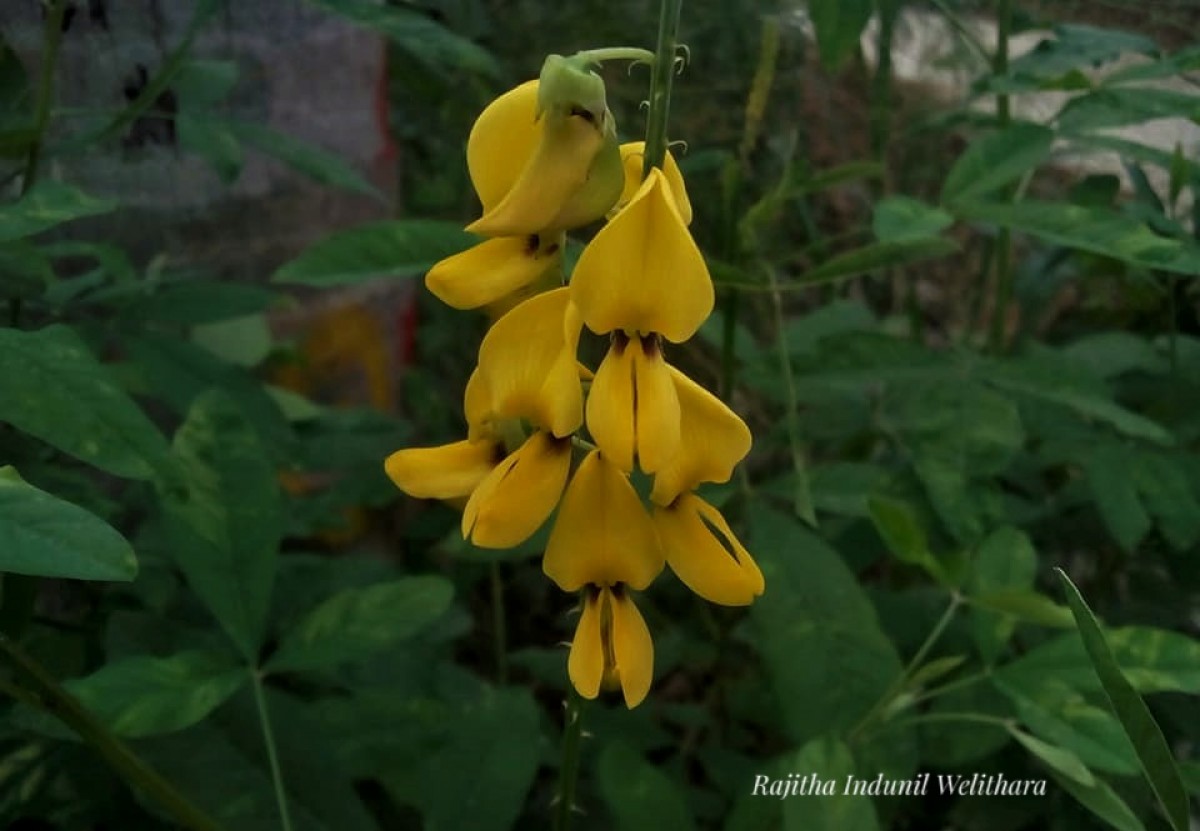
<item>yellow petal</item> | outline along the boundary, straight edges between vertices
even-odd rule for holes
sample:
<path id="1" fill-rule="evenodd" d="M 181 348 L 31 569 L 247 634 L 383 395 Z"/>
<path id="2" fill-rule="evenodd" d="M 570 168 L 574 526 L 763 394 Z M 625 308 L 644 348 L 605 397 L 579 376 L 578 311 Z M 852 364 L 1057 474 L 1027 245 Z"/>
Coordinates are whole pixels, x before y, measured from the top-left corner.
<path id="1" fill-rule="evenodd" d="M 568 662 L 568 673 L 574 687 L 583 698 L 594 699 L 598 695 L 605 667 L 601 622 L 601 606 L 599 593 L 590 587 L 584 594 L 583 608 L 571 646 Z"/>
<path id="2" fill-rule="evenodd" d="M 630 201 L 639 189 L 643 180 L 645 141 L 623 143 L 620 148 L 625 176 L 623 191 L 617 206 L 622 206 Z M 685 224 L 690 225 L 693 217 L 692 207 L 686 189 L 684 178 L 671 152 L 667 150 L 662 170 L 665 175 L 677 208 Z"/>
<path id="3" fill-rule="evenodd" d="M 650 498 L 658 505 L 669 505 L 680 493 L 691 490 L 703 482 L 727 482 L 731 476 L 733 469 L 750 450 L 752 439 L 750 431 L 741 418 L 719 399 L 675 368 L 667 367 L 680 403 L 680 438 L 677 452 L 668 463 L 658 470 Z"/>
<path id="4" fill-rule="evenodd" d="M 491 423 L 491 394 L 486 381 L 477 367 L 472 373 L 467 382 L 464 393 L 464 411 L 468 426 L 468 438 L 472 441 L 478 441 L 493 434 Z"/>
<path id="5" fill-rule="evenodd" d="M 469 172 L 485 213 L 493 210 L 513 187 L 535 151 L 541 138 L 542 127 L 537 118 L 537 106 L 538 80 L 532 80 L 524 83 L 500 96 L 488 105 L 476 120 L 468 139 L 467 154 Z"/>
<path id="6" fill-rule="evenodd" d="M 477 387 L 486 390 L 487 404 L 472 401 L 472 411 L 482 419 L 523 418 L 559 437 L 573 433 L 582 423 L 583 401 L 575 354 L 579 332 L 569 333 L 569 291 L 565 287 L 529 298 L 511 310 L 492 326 L 480 346 Z"/>
<path id="7" fill-rule="evenodd" d="M 645 473 L 657 473 L 679 454 L 681 435 L 680 430 L 680 405 L 675 386 L 658 344 L 655 339 L 641 339 L 641 349 L 633 348 L 634 380 L 636 405 L 635 426 L 637 441 L 638 465 Z"/>
<path id="8" fill-rule="evenodd" d="M 622 583 L 639 590 L 647 587 L 663 568 L 664 562 L 652 524 L 640 499 L 625 475 L 598 451 L 592 451 L 583 461 L 567 486 L 554 527 L 550 535 L 543 562 L 543 571 L 564 591 L 577 590 L 587 584 L 608 585 Z"/>
<path id="9" fill-rule="evenodd" d="M 611 638 L 612 652 L 627 708 L 632 709 L 644 700 L 651 686 L 653 675 L 654 651 L 651 636 L 644 620 L 632 600 L 624 590 L 605 590 L 611 597 Z"/>
<path id="10" fill-rule="evenodd" d="M 499 462 L 503 454 L 495 442 L 488 441 L 461 441 L 439 447 L 402 449 L 390 455 L 385 462 L 385 470 L 390 479 L 404 492 L 416 498 L 449 499 L 468 496 Z"/>
<path id="11" fill-rule="evenodd" d="M 667 464 L 678 453 L 680 438 L 680 411 L 676 391 L 658 345 L 653 338 L 628 338 L 618 333 L 597 372 L 588 395 L 586 409 L 588 429 L 602 451 L 623 471 L 632 471 L 635 458 L 643 472 L 654 473 Z"/>
<path id="12" fill-rule="evenodd" d="M 662 172 L 654 168 L 632 199 L 586 246 L 577 263 L 571 282 L 572 297 L 589 329 L 601 334 L 617 330 L 660 333 L 671 342 L 681 342 L 692 336 L 713 309 L 714 291 L 705 262 L 681 217 Z"/>
<path id="13" fill-rule="evenodd" d="M 553 510 L 561 495 L 569 473 L 571 454 L 570 443 L 539 431 L 533 434 L 518 450 L 511 454 L 492 470 L 474 490 L 464 510 L 462 521 L 462 535 L 481 548 L 509 548 L 524 542 L 539 528 Z"/>
<path id="14" fill-rule="evenodd" d="M 566 226 L 556 225 L 556 219 L 568 203 L 587 183 L 595 159 L 605 144 L 604 128 L 583 115 L 550 111 L 544 114 L 541 121 L 542 131 L 537 147 L 520 176 L 500 201 L 480 218 L 467 227 L 468 231 L 488 236 L 522 236 L 560 229 Z M 621 183 L 618 179 L 610 200 L 592 219 L 603 216 L 619 195 Z"/>
<path id="15" fill-rule="evenodd" d="M 582 227 L 606 216 L 617 202 L 624 184 L 624 173 L 613 115 L 607 109 L 604 113 L 604 141 L 594 157 L 587 173 L 586 181 L 563 206 L 553 220 L 550 227 L 557 229 L 570 229 Z"/>
<path id="16" fill-rule="evenodd" d="M 560 251 L 554 237 L 548 245 L 541 245 L 537 236 L 524 237 L 503 237 L 487 240 L 432 266 L 425 279 L 426 287 L 443 302 L 456 309 L 469 310 L 493 303 L 537 281 L 559 267 Z"/>
<path id="17" fill-rule="evenodd" d="M 653 521 L 669 565 L 682 582 L 698 595 L 712 602 L 727 605 L 747 605 L 765 590 L 763 575 L 750 555 L 734 535 L 719 511 L 690 492 L 683 495 L 669 507 L 654 507 Z"/>
<path id="18" fill-rule="evenodd" d="M 632 472 L 636 443 L 633 356 L 640 346 L 617 334 L 595 374 L 587 397 L 586 408 L 586 419 L 589 433 L 608 459 L 622 471 Z"/>

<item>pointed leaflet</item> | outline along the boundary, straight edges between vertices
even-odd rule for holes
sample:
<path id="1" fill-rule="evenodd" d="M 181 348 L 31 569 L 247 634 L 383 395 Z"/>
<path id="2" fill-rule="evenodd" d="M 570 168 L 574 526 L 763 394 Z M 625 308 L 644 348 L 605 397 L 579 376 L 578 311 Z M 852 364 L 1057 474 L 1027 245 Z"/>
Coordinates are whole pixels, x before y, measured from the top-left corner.
<path id="1" fill-rule="evenodd" d="M 1121 671 L 1098 623 L 1078 590 L 1060 568 L 1058 574 L 1062 582 L 1068 603 L 1074 615 L 1081 639 L 1112 708 L 1133 745 L 1146 778 L 1175 831 L 1188 831 L 1188 802 L 1174 758 L 1161 730 L 1142 699 Z"/>
<path id="2" fill-rule="evenodd" d="M 129 478 L 147 479 L 166 463 L 167 445 L 156 427 L 113 380 L 72 328 L 55 324 L 35 332 L 0 328 L 0 420 L 108 473 Z"/>
<path id="3" fill-rule="evenodd" d="M 137 562 L 131 546 L 117 531 L 86 510 L 27 484 L 11 466 L 0 467 L 0 572 L 47 577 L 59 577 L 88 580 L 132 580 L 137 572 Z"/>
<path id="4" fill-rule="evenodd" d="M 192 587 L 248 659 L 254 661 L 261 639 L 275 574 L 276 556 L 285 520 L 274 470 L 259 440 L 231 399 L 221 391 L 213 390 L 198 397 L 175 437 L 174 448 L 185 478 L 182 483 L 160 484 L 163 508 L 173 556 Z"/>

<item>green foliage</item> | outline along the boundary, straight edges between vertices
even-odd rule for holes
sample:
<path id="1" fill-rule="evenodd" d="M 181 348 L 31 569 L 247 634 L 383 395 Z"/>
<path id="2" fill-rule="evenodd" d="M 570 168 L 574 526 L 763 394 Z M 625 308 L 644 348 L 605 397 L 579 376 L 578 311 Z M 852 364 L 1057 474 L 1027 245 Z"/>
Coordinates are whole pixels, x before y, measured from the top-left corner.
<path id="1" fill-rule="evenodd" d="M 748 610 L 702 607 L 672 582 L 638 602 L 656 636 L 655 683 L 647 702 L 630 712 L 609 692 L 585 706 L 574 829 L 758 831 L 912 828 L 1185 828 L 1198 781 L 1200 534 L 1200 333 L 1196 319 L 1198 166 L 1186 146 L 1165 149 L 1120 129 L 1200 113 L 1195 88 L 1168 84 L 1200 69 L 1200 46 L 1163 49 L 1151 33 L 1103 28 L 1099 12 L 1051 27 L 1033 50 L 982 69 L 962 104 L 901 106 L 892 66 L 861 61 L 860 40 L 896 30 L 867 23 L 906 4 L 815 0 L 806 5 L 822 67 L 840 73 L 833 88 L 774 4 L 688 0 L 682 31 L 695 59 L 675 82 L 671 129 L 696 215 L 692 228 L 716 280 L 718 310 L 694 348 L 671 347 L 667 357 L 720 393 L 754 430 L 754 451 L 729 484 L 707 490 L 763 569 L 768 590 Z M 149 263 L 100 238 L 89 224 L 121 210 L 96 177 L 61 182 L 60 156 L 78 165 L 173 93 L 179 151 L 201 157 L 226 184 L 237 182 L 247 153 L 265 153 L 327 187 L 390 200 L 338 156 L 227 111 L 251 77 L 238 57 L 193 54 L 220 3 L 186 3 L 187 29 L 131 101 L 81 130 L 41 73 L 0 40 L 0 451 L 0 826 L 327 830 L 549 828 L 559 776 L 571 600 L 550 591 L 535 561 L 545 538 L 494 556 L 463 543 L 454 509 L 400 498 L 381 466 L 394 449 L 459 437 L 463 386 L 478 345 L 477 332 L 424 303 L 413 338 L 417 360 L 395 372 L 407 416 L 347 405 L 321 388 L 279 380 L 324 361 L 278 314 L 378 282 L 401 287 L 477 240 L 461 228 L 476 209 L 461 152 L 473 118 L 490 97 L 535 72 L 544 52 L 609 45 L 650 46 L 658 9 L 630 0 L 604 4 L 310 0 L 306 14 L 335 16 L 386 37 L 403 181 L 398 216 L 330 233 L 259 281 L 209 275 L 182 262 L 170 243 Z M 990 798 L 942 791 L 939 775 L 1046 781 L 1047 796 Z M 644 76 L 604 73 L 623 140 L 640 137 Z M 927 796 L 845 795 L 843 783 L 910 780 L 931 776 Z M 756 788 L 794 773 L 837 784 L 835 794 L 779 797 Z M 1058 94 L 1045 117 L 992 115 L 1003 95 Z M 1104 153 L 1119 156 L 1122 168 L 1084 177 L 1059 165 Z M 847 90 L 868 96 L 861 125 L 839 132 Z M 1015 3 L 1018 30 L 1055 5 Z M 757 43 L 759 14 L 782 42 Z M 929 3 L 955 26 L 960 3 Z"/>

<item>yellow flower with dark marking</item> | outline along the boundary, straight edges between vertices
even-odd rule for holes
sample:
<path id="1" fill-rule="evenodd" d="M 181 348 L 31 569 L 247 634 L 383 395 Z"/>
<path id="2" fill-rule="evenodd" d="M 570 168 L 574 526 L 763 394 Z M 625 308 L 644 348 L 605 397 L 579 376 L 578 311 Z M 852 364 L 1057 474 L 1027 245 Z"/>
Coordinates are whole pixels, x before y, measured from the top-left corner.
<path id="1" fill-rule="evenodd" d="M 742 420 L 724 403 L 676 369 L 668 368 L 680 404 L 680 440 L 678 453 L 655 477 L 651 494 L 654 526 L 670 568 L 691 590 L 710 601 L 726 605 L 747 605 L 765 590 L 762 572 L 717 509 L 690 491 L 703 482 L 727 482 L 734 468 L 751 448 L 751 434 Z"/>
<path id="2" fill-rule="evenodd" d="M 687 229 L 663 171 L 653 168 L 629 203 L 604 226 L 582 252 L 571 279 L 572 298 L 588 328 L 600 335 L 623 329 L 626 333 L 659 334 L 675 344 L 689 339 L 711 313 L 714 303 L 714 289 L 704 259 Z"/>
<path id="3" fill-rule="evenodd" d="M 644 619 L 623 587 L 589 586 L 584 595 L 583 607 L 569 654 L 568 673 L 573 685 L 583 697 L 591 699 L 596 697 L 601 689 L 621 688 L 627 708 L 631 709 L 642 702 L 650 689 L 653 677 L 653 643 Z"/>
<path id="4" fill-rule="evenodd" d="M 450 500 L 469 496 L 504 457 L 503 442 L 481 440 L 477 441 L 461 441 L 433 448 L 406 448 L 393 453 L 385 460 L 385 472 L 398 488 L 416 498 Z"/>

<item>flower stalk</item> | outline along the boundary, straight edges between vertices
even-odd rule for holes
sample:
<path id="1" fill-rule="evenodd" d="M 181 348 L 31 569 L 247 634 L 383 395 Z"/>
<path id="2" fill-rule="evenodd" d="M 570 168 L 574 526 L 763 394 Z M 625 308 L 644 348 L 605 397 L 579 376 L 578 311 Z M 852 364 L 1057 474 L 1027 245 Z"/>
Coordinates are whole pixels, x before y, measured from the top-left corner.
<path id="1" fill-rule="evenodd" d="M 555 799 L 554 831 L 569 831 L 572 815 L 575 810 L 575 795 L 578 777 L 583 719 L 583 699 L 572 687 L 564 704 L 565 714 L 562 761 L 561 762 L 558 787 Z"/>
<path id="2" fill-rule="evenodd" d="M 654 167 L 662 167 L 667 149 L 667 124 L 672 84 L 679 50 L 677 36 L 682 4 L 682 0 L 661 0 L 660 19 L 652 72 L 643 174 L 644 179 Z"/>

